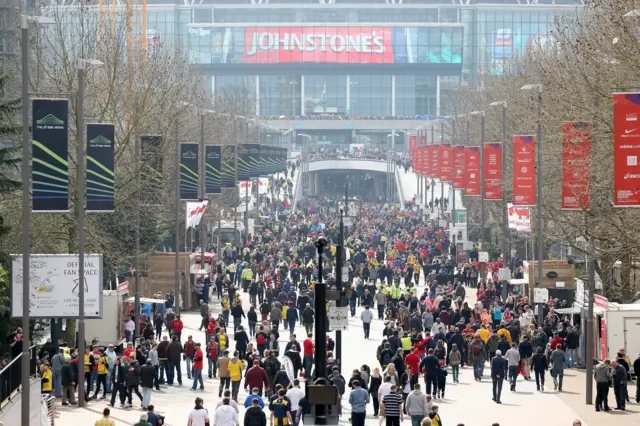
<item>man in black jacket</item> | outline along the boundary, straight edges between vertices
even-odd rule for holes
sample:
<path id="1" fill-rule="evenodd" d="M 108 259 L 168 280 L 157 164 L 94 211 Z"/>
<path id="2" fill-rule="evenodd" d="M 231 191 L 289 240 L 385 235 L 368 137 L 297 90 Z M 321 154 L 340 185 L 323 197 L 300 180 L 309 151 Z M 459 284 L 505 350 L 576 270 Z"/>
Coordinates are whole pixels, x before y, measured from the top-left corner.
<path id="1" fill-rule="evenodd" d="M 435 398 L 437 394 L 437 378 L 438 370 L 440 366 L 439 361 L 437 357 L 435 357 L 433 349 L 429 349 L 428 354 L 421 362 L 419 366 L 419 372 L 424 370 L 424 374 L 426 385 L 426 391 L 427 395 L 430 394 Z"/>
<path id="2" fill-rule="evenodd" d="M 640 377 L 640 355 L 638 355 L 638 356 L 634 361 L 633 365 L 634 371 L 636 378 Z M 636 383 L 636 394 L 635 399 L 636 397 L 636 403 L 640 403 L 640 384 Z"/>
<path id="3" fill-rule="evenodd" d="M 496 355 L 491 361 L 491 375 L 493 383 L 493 399 L 496 403 L 501 404 L 501 400 L 500 400 L 503 382 L 508 370 L 508 363 L 506 359 L 502 357 L 502 351 L 497 349 Z"/>
<path id="4" fill-rule="evenodd" d="M 612 361 L 611 365 L 613 368 L 613 383 L 614 391 L 616 402 L 616 410 L 625 411 L 626 399 L 627 373 L 623 365 L 618 361 Z"/>
<path id="5" fill-rule="evenodd" d="M 71 404 L 76 404 L 75 393 L 75 388 L 78 378 L 77 359 L 73 359 L 66 363 L 62 366 L 60 376 L 61 374 L 62 396 L 62 405 L 69 405 L 69 402 L 67 402 L 67 395 L 69 395 L 69 400 Z"/>
<path id="6" fill-rule="evenodd" d="M 140 382 L 142 389 L 143 399 L 142 404 L 142 408 L 146 410 L 151 402 L 151 396 L 155 380 L 156 380 L 156 372 L 155 368 L 152 364 L 151 359 L 147 359 L 145 365 L 140 368 Z"/>
<path id="7" fill-rule="evenodd" d="M 244 417 L 244 426 L 266 426 L 267 423 L 266 416 L 262 409 L 258 404 L 258 399 L 254 398 L 251 402 L 251 406 L 246 410 Z"/>
<path id="8" fill-rule="evenodd" d="M 126 390 L 126 370 L 123 365 L 120 357 L 117 357 L 115 362 L 111 376 L 111 389 L 112 389 L 110 405 L 114 407 L 116 396 L 118 393 L 122 408 L 125 404 Z"/>
<path id="9" fill-rule="evenodd" d="M 177 373 L 177 380 L 179 385 L 182 385 L 181 364 L 181 354 L 183 353 L 183 349 L 182 345 L 179 341 L 177 336 L 173 336 L 172 341 L 169 345 L 167 349 L 167 356 L 169 368 L 167 372 L 167 383 L 171 386 L 174 382 L 174 367 Z"/>
<path id="10" fill-rule="evenodd" d="M 132 397 L 134 392 L 138 396 L 141 402 L 143 401 L 143 398 L 139 391 L 140 377 L 140 366 L 135 358 L 131 358 L 131 364 L 125 364 L 126 372 L 126 378 L 125 380 L 127 388 L 127 394 L 128 402 L 127 407 L 130 408 L 132 407 Z"/>

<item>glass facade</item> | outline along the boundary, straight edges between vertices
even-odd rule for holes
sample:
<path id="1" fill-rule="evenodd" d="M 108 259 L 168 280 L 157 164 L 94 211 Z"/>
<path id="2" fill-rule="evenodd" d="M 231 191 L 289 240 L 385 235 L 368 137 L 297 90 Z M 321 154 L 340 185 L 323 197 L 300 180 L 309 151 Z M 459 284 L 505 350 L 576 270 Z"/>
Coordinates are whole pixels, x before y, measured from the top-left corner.
<path id="1" fill-rule="evenodd" d="M 301 90 L 300 92 L 301 78 L 299 75 L 295 76 L 291 75 L 267 75 L 263 76 L 259 76 L 259 115 L 264 116 L 296 116 L 301 115 Z"/>
<path id="2" fill-rule="evenodd" d="M 305 114 L 337 113 L 342 114 L 346 113 L 347 109 L 347 95 L 346 91 L 347 83 L 347 75 L 304 75 L 304 102 Z"/>

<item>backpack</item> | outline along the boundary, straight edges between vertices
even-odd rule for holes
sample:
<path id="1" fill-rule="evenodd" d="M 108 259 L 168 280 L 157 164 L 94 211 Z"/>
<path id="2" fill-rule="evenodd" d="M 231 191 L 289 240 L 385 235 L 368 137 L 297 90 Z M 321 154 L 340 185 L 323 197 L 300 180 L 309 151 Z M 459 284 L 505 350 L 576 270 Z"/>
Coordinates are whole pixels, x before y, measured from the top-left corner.
<path id="1" fill-rule="evenodd" d="M 266 344 L 266 340 L 264 334 L 261 333 L 257 335 L 256 339 L 257 345 L 259 345 L 261 346 Z"/>
<path id="2" fill-rule="evenodd" d="M 386 365 L 388 365 L 390 362 L 392 357 L 390 353 L 388 351 L 384 353 L 383 353 L 381 357 L 381 364 Z"/>
<path id="3" fill-rule="evenodd" d="M 476 344 L 477 345 L 473 345 L 472 349 L 472 353 L 474 357 L 478 357 L 481 353 L 481 350 L 480 345 Z"/>

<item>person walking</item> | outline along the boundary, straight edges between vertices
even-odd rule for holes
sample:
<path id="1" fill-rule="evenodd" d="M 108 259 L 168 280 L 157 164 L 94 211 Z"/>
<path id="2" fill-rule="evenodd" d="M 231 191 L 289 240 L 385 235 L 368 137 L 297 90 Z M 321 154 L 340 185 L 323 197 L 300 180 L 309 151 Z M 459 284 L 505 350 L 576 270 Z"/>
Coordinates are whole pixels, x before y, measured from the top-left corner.
<path id="1" fill-rule="evenodd" d="M 366 417 L 366 407 L 370 400 L 369 392 L 362 388 L 359 380 L 354 380 L 352 383 L 352 389 L 349 396 L 349 403 L 351 406 L 351 420 L 353 426 L 364 426 Z"/>
<path id="2" fill-rule="evenodd" d="M 563 344 L 557 344 L 556 349 L 552 352 L 550 357 L 551 369 L 551 374 L 553 379 L 554 385 L 554 390 L 562 392 L 563 379 L 566 360 L 566 355 L 563 349 Z"/>
<path id="3" fill-rule="evenodd" d="M 608 401 L 608 397 L 611 380 L 611 363 L 608 359 L 603 362 L 598 364 L 594 368 L 594 378 L 596 382 L 596 397 L 595 406 L 596 411 L 610 411 Z"/>
<path id="4" fill-rule="evenodd" d="M 174 378 L 177 378 L 178 383 L 181 387 L 182 383 L 181 362 L 180 358 L 183 352 L 183 348 L 181 344 L 177 335 L 172 336 L 172 342 L 168 345 L 167 352 L 168 367 L 167 376 L 167 383 L 172 386 L 174 382 Z"/>
<path id="5" fill-rule="evenodd" d="M 611 364 L 613 371 L 612 377 L 613 381 L 613 385 L 616 402 L 616 410 L 625 411 L 626 401 L 627 372 L 623 365 L 617 361 L 613 361 Z"/>
<path id="6" fill-rule="evenodd" d="M 139 390 L 140 378 L 140 366 L 135 358 L 131 358 L 130 364 L 125 364 L 126 374 L 125 380 L 126 384 L 126 391 L 128 400 L 127 407 L 130 408 L 132 407 L 132 397 L 134 392 L 138 396 L 141 402 L 144 400 Z"/>
<path id="7" fill-rule="evenodd" d="M 63 406 L 69 405 L 69 402 L 72 404 L 76 404 L 75 392 L 75 388 L 78 378 L 78 367 L 76 358 L 72 358 L 67 361 L 65 357 L 65 363 L 61 369 L 62 403 Z"/>
<path id="8" fill-rule="evenodd" d="M 502 357 L 502 353 L 500 350 L 496 350 L 496 355 L 491 361 L 491 374 L 493 385 L 493 401 L 501 405 L 501 394 L 504 378 L 507 373 L 508 367 L 508 361 Z"/>
<path id="9" fill-rule="evenodd" d="M 112 388 L 110 406 L 114 407 L 116 395 L 120 395 L 119 396 L 121 407 L 125 407 L 126 389 L 126 370 L 123 365 L 120 357 L 116 357 L 111 378 L 111 390 Z"/>
<path id="10" fill-rule="evenodd" d="M 239 355 L 238 351 L 234 351 L 233 358 L 229 361 L 228 366 L 229 375 L 230 375 L 232 395 L 232 399 L 237 403 L 238 394 L 240 387 L 240 383 L 242 379 L 242 371 L 244 367 L 243 360 L 239 359 Z"/>
<path id="11" fill-rule="evenodd" d="M 114 420 L 110 419 L 110 409 L 108 408 L 104 408 L 103 413 L 103 417 L 97 420 L 94 424 L 94 426 L 115 426 L 115 424 Z"/>
<path id="12" fill-rule="evenodd" d="M 194 347 L 193 364 L 193 384 L 191 388 L 192 390 L 196 390 L 199 381 L 200 386 L 200 390 L 204 391 L 204 387 L 202 375 L 202 372 L 204 364 L 204 353 L 199 342 L 196 342 Z"/>
<path id="13" fill-rule="evenodd" d="M 195 407 L 190 413 L 188 417 L 188 421 L 187 426 L 205 426 L 209 423 L 210 419 L 208 411 L 203 407 L 203 402 L 202 398 L 195 398 Z M 214 423 L 215 426 L 219 426 L 217 425 Z"/>
<path id="14" fill-rule="evenodd" d="M 483 376 L 485 362 L 487 359 L 487 352 L 484 343 L 481 339 L 479 335 L 476 335 L 468 346 L 468 353 L 469 361 L 473 367 L 474 375 L 474 379 L 477 381 L 481 381 Z"/>
<path id="15" fill-rule="evenodd" d="M 391 385 L 391 392 L 384 396 L 382 400 L 382 406 L 385 413 L 386 422 L 386 426 L 400 426 L 400 423 L 404 420 L 403 415 L 403 411 L 402 406 L 403 400 L 401 395 L 398 391 L 398 387 L 395 385 Z"/>
<path id="16" fill-rule="evenodd" d="M 145 365 L 140 368 L 140 382 L 142 389 L 143 400 L 142 401 L 142 408 L 146 410 L 149 406 L 151 402 L 151 397 L 154 384 L 156 380 L 156 371 L 152 363 L 151 359 L 147 359 Z"/>
<path id="17" fill-rule="evenodd" d="M 147 413 L 144 413 L 140 415 L 139 420 L 138 422 L 133 424 L 133 426 L 151 426 L 151 425 L 148 421 L 148 417 Z"/>
<path id="18" fill-rule="evenodd" d="M 536 352 L 533 356 L 531 361 L 535 376 L 537 390 L 544 392 L 545 377 L 546 371 L 548 367 L 547 357 L 544 355 L 542 347 L 537 347 Z"/>
<path id="19" fill-rule="evenodd" d="M 380 387 L 382 383 L 382 378 L 380 374 L 379 368 L 375 367 L 372 372 L 369 388 L 369 392 L 371 396 L 373 403 L 374 413 L 374 417 L 378 417 L 379 411 L 379 405 L 380 401 L 378 398 L 378 392 Z"/>
<path id="20" fill-rule="evenodd" d="M 513 343 L 511 348 L 506 352 L 505 357 L 508 363 L 508 374 L 511 392 L 516 390 L 516 384 L 520 362 L 520 353 L 516 343 Z"/>
<path id="21" fill-rule="evenodd" d="M 213 423 L 214 426 L 239 426 L 239 420 L 238 415 L 236 411 L 230 404 L 230 398 L 224 398 L 221 405 L 217 407 L 214 414 Z"/>
<path id="22" fill-rule="evenodd" d="M 420 384 L 416 383 L 414 386 L 413 390 L 408 396 L 405 403 L 405 409 L 411 420 L 412 426 L 419 426 L 423 418 L 429 415 L 430 409 L 427 397 L 421 390 Z"/>
<path id="23" fill-rule="evenodd" d="M 51 360 L 52 372 L 55 379 L 54 382 L 55 382 L 54 395 L 56 397 L 61 397 L 62 395 L 61 372 L 62 368 L 66 362 L 63 348 L 59 348 L 58 353 L 53 356 Z"/>
<path id="24" fill-rule="evenodd" d="M 365 305 L 365 309 L 363 310 L 361 314 L 361 318 L 363 326 L 365 340 L 369 338 L 371 323 L 373 319 L 373 314 L 370 309 L 369 305 Z"/>
<path id="25" fill-rule="evenodd" d="M 243 426 L 266 426 L 267 422 L 265 413 L 259 404 L 260 400 L 257 398 L 261 397 L 252 396 L 251 404 L 246 411 L 244 415 L 244 421 Z"/>

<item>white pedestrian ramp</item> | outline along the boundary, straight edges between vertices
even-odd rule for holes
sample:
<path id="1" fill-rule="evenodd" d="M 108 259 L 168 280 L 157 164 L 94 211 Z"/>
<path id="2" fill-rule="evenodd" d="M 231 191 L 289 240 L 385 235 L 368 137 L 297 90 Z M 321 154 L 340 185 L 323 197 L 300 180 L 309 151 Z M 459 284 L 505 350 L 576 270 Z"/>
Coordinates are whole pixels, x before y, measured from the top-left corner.
<path id="1" fill-rule="evenodd" d="M 398 177 L 398 181 L 402 187 L 402 192 L 406 201 L 415 197 L 416 201 L 418 205 L 424 207 L 420 201 L 421 197 L 417 194 L 419 189 L 417 175 L 411 170 L 405 173 L 404 169 L 397 168 Z M 440 199 L 442 192 L 442 185 L 444 185 L 444 197 L 449 200 L 448 207 L 450 212 L 452 204 L 452 197 L 450 185 L 449 183 L 442 183 L 436 179 L 433 194 L 434 198 Z M 464 209 L 461 191 L 457 190 L 456 193 L 456 210 Z M 427 192 L 427 204 L 432 200 L 432 191 L 430 186 Z M 437 217 L 438 209 L 434 209 Z"/>

